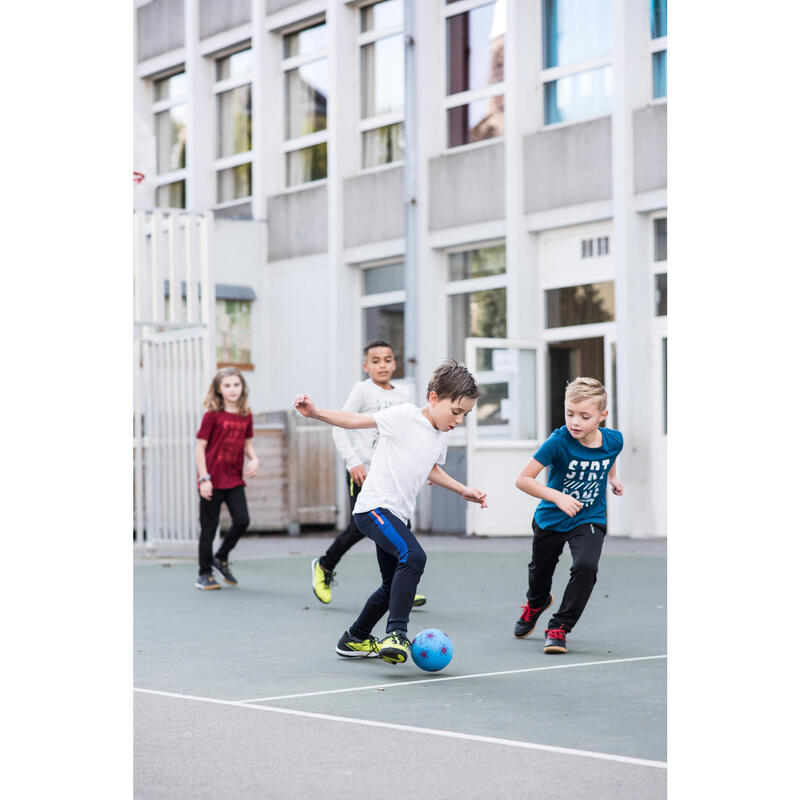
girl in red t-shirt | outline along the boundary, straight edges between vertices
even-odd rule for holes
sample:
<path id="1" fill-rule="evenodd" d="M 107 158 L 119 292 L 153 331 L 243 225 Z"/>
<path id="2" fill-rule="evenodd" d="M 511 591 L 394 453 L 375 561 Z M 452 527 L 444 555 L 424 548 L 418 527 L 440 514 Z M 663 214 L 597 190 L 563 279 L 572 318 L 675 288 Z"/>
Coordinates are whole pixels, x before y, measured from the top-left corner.
<path id="1" fill-rule="evenodd" d="M 199 573 L 195 587 L 204 590 L 221 588 L 212 575 L 213 568 L 228 585 L 236 586 L 237 582 L 228 565 L 228 555 L 250 523 L 244 490 L 245 482 L 242 477 L 250 478 L 257 474 L 259 463 L 253 447 L 253 420 L 247 401 L 248 391 L 246 383 L 240 371 L 234 367 L 225 367 L 215 375 L 204 401 L 206 411 L 197 434 L 196 459 L 198 475 L 197 482 L 200 498 Z M 215 555 L 211 553 L 223 501 L 230 512 L 232 524 Z M 249 461 L 243 471 L 245 455 Z"/>

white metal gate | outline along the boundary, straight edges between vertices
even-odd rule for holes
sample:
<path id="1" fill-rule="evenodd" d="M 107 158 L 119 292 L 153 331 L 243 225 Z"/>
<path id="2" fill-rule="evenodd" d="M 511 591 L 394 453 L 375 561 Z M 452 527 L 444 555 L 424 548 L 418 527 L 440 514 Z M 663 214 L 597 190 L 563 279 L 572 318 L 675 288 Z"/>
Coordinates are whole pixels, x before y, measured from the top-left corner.
<path id="1" fill-rule="evenodd" d="M 209 268 L 210 215 L 162 210 L 136 210 L 135 214 L 134 329 L 133 367 L 134 379 L 134 543 L 152 549 L 166 544 L 193 543 L 199 536 L 194 451 L 202 410 L 202 400 L 216 365 L 213 286 Z"/>

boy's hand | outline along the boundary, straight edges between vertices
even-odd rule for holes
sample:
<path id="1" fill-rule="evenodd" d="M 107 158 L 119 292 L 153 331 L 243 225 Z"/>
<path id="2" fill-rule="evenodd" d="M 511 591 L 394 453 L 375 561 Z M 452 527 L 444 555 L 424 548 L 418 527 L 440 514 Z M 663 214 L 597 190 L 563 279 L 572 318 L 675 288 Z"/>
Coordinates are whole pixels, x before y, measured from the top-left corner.
<path id="1" fill-rule="evenodd" d="M 555 501 L 557 507 L 570 517 L 574 517 L 583 507 L 582 503 L 569 495 L 561 493 Z"/>
<path id="2" fill-rule="evenodd" d="M 470 488 L 465 488 L 465 489 L 461 496 L 468 501 L 480 504 L 480 508 L 487 508 L 486 497 L 486 492 L 478 489 Z"/>
<path id="3" fill-rule="evenodd" d="M 619 496 L 623 495 L 623 484 L 617 478 L 613 478 L 609 477 L 608 482 L 612 489 L 613 494 Z"/>
<path id="4" fill-rule="evenodd" d="M 361 486 L 366 478 L 367 474 L 366 470 L 362 463 L 355 466 L 349 470 L 350 475 L 356 485 Z"/>
<path id="5" fill-rule="evenodd" d="M 298 394 L 293 402 L 293 406 L 305 417 L 315 418 L 317 414 L 317 409 L 310 397 L 304 394 Z"/>
<path id="6" fill-rule="evenodd" d="M 255 459 L 250 460 L 244 470 L 244 478 L 251 478 L 255 476 L 258 472 L 259 466 L 259 462 L 257 458 L 253 458 Z"/>
<path id="7" fill-rule="evenodd" d="M 213 486 L 211 480 L 207 481 L 203 481 L 199 487 L 199 492 L 202 498 L 206 500 L 210 500 L 212 496 L 213 490 Z"/>

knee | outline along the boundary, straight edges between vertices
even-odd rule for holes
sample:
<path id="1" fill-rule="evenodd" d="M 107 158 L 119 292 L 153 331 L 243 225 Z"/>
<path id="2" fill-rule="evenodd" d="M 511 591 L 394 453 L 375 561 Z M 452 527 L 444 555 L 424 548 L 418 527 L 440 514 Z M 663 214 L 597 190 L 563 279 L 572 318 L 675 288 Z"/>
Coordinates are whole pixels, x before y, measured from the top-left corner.
<path id="1" fill-rule="evenodd" d="M 424 550 L 420 547 L 417 547 L 410 550 L 406 560 L 407 565 L 421 575 L 423 573 L 427 560 L 427 556 Z"/>
<path id="2" fill-rule="evenodd" d="M 578 561 L 572 565 L 571 572 L 581 577 L 595 578 L 598 571 L 598 567 L 596 563 L 592 562 L 588 562 Z"/>
<path id="3" fill-rule="evenodd" d="M 243 531 L 249 526 L 250 522 L 249 514 L 245 512 L 232 518 L 233 527 L 240 531 Z"/>

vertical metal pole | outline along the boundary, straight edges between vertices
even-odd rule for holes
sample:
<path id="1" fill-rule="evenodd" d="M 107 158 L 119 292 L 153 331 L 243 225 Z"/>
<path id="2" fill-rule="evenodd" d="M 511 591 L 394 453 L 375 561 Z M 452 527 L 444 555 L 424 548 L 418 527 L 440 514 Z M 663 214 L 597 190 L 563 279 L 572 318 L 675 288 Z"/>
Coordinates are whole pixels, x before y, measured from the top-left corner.
<path id="1" fill-rule="evenodd" d="M 215 312 L 216 307 L 215 286 L 213 279 L 210 258 L 211 243 L 213 223 L 211 211 L 199 217 L 199 243 L 201 290 L 201 309 L 202 321 L 206 326 L 206 337 L 203 368 L 203 382 L 208 385 L 216 371 L 216 345 Z"/>
<path id="2" fill-rule="evenodd" d="M 168 268 L 169 290 L 169 311 L 168 318 L 170 322 L 176 322 L 178 317 L 177 311 L 180 300 L 180 288 L 177 276 L 176 242 L 175 237 L 176 215 L 173 211 L 167 214 L 167 248 Z"/>
<path id="3" fill-rule="evenodd" d="M 405 87 L 404 136 L 405 143 L 404 158 L 404 213 L 405 247 L 404 275 L 405 281 L 404 340 L 405 376 L 411 380 L 417 393 L 416 387 L 418 351 L 418 275 L 417 202 L 417 112 L 415 26 L 415 0 L 404 0 L 404 37 Z"/>

